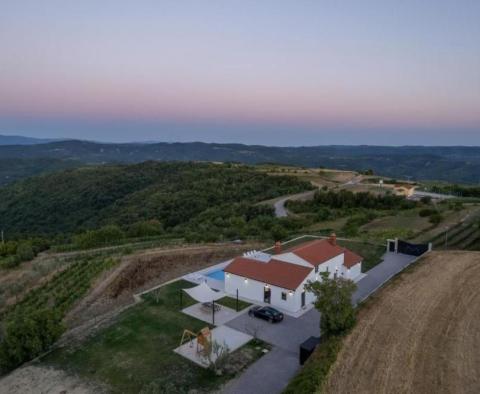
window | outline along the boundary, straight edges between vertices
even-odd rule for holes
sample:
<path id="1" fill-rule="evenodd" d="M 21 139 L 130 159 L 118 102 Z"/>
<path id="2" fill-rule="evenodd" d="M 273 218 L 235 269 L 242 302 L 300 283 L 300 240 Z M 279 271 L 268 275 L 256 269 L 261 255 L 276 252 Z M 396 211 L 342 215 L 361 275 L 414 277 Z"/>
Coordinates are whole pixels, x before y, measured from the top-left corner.
<path id="1" fill-rule="evenodd" d="M 319 271 L 319 266 L 317 266 L 319 265 L 315 266 L 315 273 L 318 273 Z"/>
<path id="2" fill-rule="evenodd" d="M 287 293 L 286 292 L 282 292 L 281 294 L 281 298 L 282 300 L 286 300 L 287 298 Z"/>

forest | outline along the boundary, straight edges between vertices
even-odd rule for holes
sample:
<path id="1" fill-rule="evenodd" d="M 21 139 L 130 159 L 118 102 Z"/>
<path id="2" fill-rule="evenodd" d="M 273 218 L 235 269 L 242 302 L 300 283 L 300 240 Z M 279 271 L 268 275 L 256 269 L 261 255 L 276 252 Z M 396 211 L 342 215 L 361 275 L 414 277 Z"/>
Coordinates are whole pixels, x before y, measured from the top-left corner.
<path id="1" fill-rule="evenodd" d="M 459 146 L 446 147 L 436 146 L 359 146 L 335 145 L 296 147 L 285 147 L 233 144 L 203 143 L 199 142 L 183 143 L 167 143 L 163 142 L 146 144 L 132 143 L 120 144 L 70 140 L 39 143 L 32 145 L 0 145 L 0 185 L 45 171 L 89 164 L 118 163 L 137 163 L 149 160 L 164 161 L 202 161 L 235 162 L 249 164 L 272 163 L 297 166 L 335 168 L 346 170 L 364 171 L 372 169 L 375 174 L 401 179 L 424 180 L 439 180 L 473 184 L 479 182 L 480 164 L 480 148 Z"/>
<path id="2" fill-rule="evenodd" d="M 37 237 L 47 238 L 51 243 L 62 243 L 74 241 L 86 247 L 96 246 L 114 239 L 159 236 L 184 238 L 188 241 L 205 241 L 228 240 L 247 237 L 272 238 L 276 227 L 272 207 L 257 203 L 280 196 L 312 189 L 310 184 L 289 176 L 270 176 L 263 174 L 248 166 L 233 164 L 215 164 L 184 162 L 145 162 L 140 164 L 91 166 L 43 175 L 16 182 L 0 189 L 0 215 L 5 236 L 9 240 Z"/>

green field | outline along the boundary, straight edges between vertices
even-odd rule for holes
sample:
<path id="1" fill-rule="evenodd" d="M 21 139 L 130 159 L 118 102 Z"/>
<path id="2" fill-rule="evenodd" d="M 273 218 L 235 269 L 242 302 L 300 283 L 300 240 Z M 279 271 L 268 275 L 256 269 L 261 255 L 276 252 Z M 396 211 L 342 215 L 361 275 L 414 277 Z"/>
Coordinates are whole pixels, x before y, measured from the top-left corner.
<path id="1" fill-rule="evenodd" d="M 144 298 L 144 302 L 124 312 L 116 324 L 104 330 L 75 348 L 62 348 L 46 357 L 43 362 L 79 375 L 87 380 L 105 384 L 115 393 L 163 392 L 174 393 L 187 393 L 193 390 L 198 393 L 211 392 L 233 377 L 235 373 L 227 373 L 218 377 L 211 370 L 202 368 L 194 364 L 172 351 L 178 346 L 184 329 L 197 332 L 208 324 L 180 312 L 180 289 L 195 286 L 189 282 L 178 281 L 161 288 L 154 294 L 147 294 Z M 245 367 L 262 355 L 261 350 L 257 349 L 258 345 L 251 342 L 231 355 L 235 360 L 235 368 Z M 183 298 L 183 308 L 196 302 L 184 293 Z"/>
<path id="2" fill-rule="evenodd" d="M 382 262 L 382 257 L 386 250 L 386 246 L 379 244 L 370 243 L 358 241 L 338 241 L 338 244 L 349 249 L 363 257 L 362 272 L 366 272 L 381 262 Z"/>

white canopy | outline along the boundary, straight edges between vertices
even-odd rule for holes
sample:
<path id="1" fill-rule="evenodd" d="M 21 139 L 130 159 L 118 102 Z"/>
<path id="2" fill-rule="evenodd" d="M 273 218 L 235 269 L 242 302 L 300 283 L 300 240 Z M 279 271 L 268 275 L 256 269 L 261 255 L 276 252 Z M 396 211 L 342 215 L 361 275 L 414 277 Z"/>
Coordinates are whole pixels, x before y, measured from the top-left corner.
<path id="1" fill-rule="evenodd" d="M 182 289 L 195 300 L 202 303 L 215 301 L 225 296 L 224 292 L 216 291 L 212 290 L 204 281 L 202 283 L 192 288 Z"/>

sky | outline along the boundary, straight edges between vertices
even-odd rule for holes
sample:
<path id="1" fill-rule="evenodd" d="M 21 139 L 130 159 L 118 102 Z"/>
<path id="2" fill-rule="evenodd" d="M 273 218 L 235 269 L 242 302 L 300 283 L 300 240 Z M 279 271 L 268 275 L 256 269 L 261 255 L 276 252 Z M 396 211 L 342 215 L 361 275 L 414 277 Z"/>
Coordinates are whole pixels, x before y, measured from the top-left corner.
<path id="1" fill-rule="evenodd" d="M 84 0 L 80 1 L 60 0 L 2 0 L 0 16 L 0 133 L 38 137 L 73 138 L 118 142 L 137 141 L 196 141 L 278 145 L 368 144 L 377 145 L 480 145 L 480 0 L 335 0 L 206 0 Z"/>

